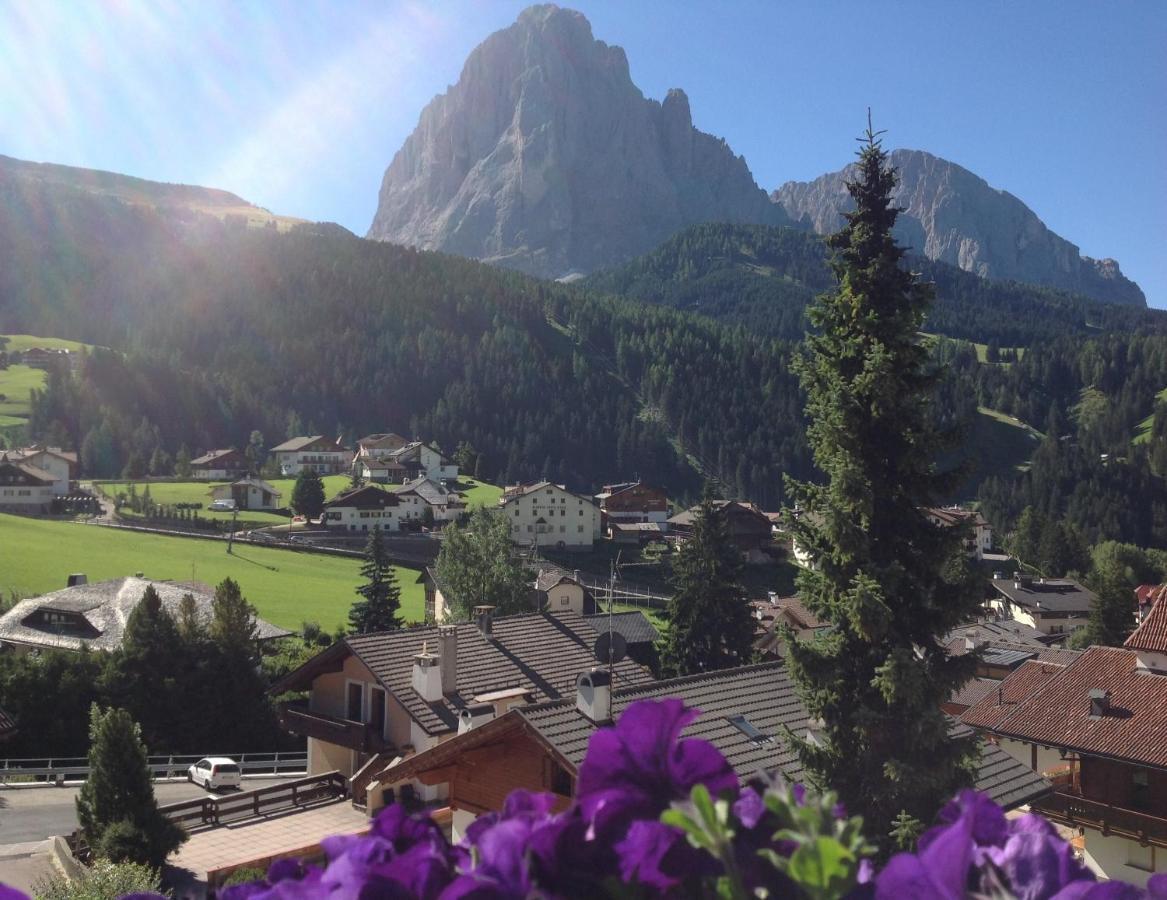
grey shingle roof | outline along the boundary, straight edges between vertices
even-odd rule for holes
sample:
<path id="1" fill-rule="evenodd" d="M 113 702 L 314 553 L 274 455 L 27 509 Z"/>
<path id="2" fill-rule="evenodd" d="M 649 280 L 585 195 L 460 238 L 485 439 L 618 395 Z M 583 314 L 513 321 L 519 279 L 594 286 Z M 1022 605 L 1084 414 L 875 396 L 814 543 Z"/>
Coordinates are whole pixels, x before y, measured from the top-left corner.
<path id="1" fill-rule="evenodd" d="M 611 628 L 623 636 L 628 644 L 654 643 L 660 639 L 660 635 L 645 615 L 639 610 L 615 613 L 611 617 Z M 605 613 L 584 617 L 598 633 L 608 632 L 609 628 L 609 615 Z"/>
<path id="2" fill-rule="evenodd" d="M 438 702 L 426 703 L 412 688 L 411 676 L 414 656 L 426 641 L 431 651 L 437 649 L 438 629 L 434 626 L 420 626 L 401 630 L 346 638 L 343 644 L 368 667 L 427 733 L 438 734 L 457 729 L 458 712 L 483 693 L 521 686 L 530 690 L 536 702 L 574 695 L 576 677 L 596 664 L 592 650 L 597 634 L 580 615 L 567 611 L 554 613 L 534 613 L 495 618 L 493 622 L 493 640 L 488 640 L 473 623 L 457 623 L 457 691 Z M 627 659 L 615 666 L 616 686 L 631 686 L 652 682 L 651 674 L 635 663 Z M 295 689 L 298 673 L 293 673 L 272 691 Z M 299 681 L 311 680 L 310 661 Z"/>
<path id="3" fill-rule="evenodd" d="M 684 731 L 684 736 L 708 739 L 724 754 L 741 780 L 762 772 L 779 772 L 790 781 L 804 780 L 802 765 L 784 741 L 784 725 L 800 736 L 806 730 L 807 714 L 782 661 L 663 681 L 643 687 L 613 690 L 613 718 L 617 718 L 630 703 L 640 699 L 680 697 L 691 707 L 702 710 L 702 715 Z M 521 716 L 575 768 L 581 764 L 595 725 L 575 709 L 572 700 L 513 708 L 510 714 Z M 1050 784 L 999 747 L 985 744 L 976 786 L 999 803 L 1011 808 L 1049 792 Z M 774 739 L 770 742 L 755 743 L 727 719 L 743 714 L 756 729 Z M 969 728 L 953 721 L 953 735 L 968 735 Z"/>
<path id="4" fill-rule="evenodd" d="M 206 584 L 148 580 L 134 577 L 111 580 L 76 586 L 22 601 L 0 617 L 0 640 L 48 648 L 79 650 L 83 643 L 96 650 L 110 651 L 120 646 L 129 616 L 140 601 L 147 586 L 152 584 L 168 612 L 177 617 L 183 596 L 188 593 L 194 596 L 202 621 L 210 622 L 214 591 Z M 286 636 L 292 633 L 256 617 L 257 639 L 264 640 Z M 69 613 L 75 624 L 49 625 L 42 622 L 37 612 Z"/>
<path id="5" fill-rule="evenodd" d="M 1088 613 L 1095 598 L 1094 594 L 1074 581 L 1066 580 L 1047 580 L 1043 583 L 1039 582 L 1021 583 L 1019 588 L 1013 579 L 993 579 L 992 584 L 999 593 L 1010 601 L 1028 610 L 1040 609 L 1055 613 Z"/>

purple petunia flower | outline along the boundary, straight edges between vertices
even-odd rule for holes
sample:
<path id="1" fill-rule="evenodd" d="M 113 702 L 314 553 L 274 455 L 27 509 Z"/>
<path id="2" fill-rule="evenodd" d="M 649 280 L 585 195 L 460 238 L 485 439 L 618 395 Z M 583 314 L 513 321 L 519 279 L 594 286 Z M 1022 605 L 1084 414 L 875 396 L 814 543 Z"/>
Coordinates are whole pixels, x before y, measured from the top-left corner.
<path id="1" fill-rule="evenodd" d="M 972 807 L 965 807 L 963 813 L 951 824 L 930 830 L 928 843 L 921 840 L 919 854 L 902 853 L 894 855 L 875 881 L 875 895 L 878 900 L 905 900 L 931 898 L 938 900 L 960 900 L 964 898 L 969 869 L 972 861 L 974 844 L 972 839 L 974 815 L 969 814 Z"/>
<path id="2" fill-rule="evenodd" d="M 754 788 L 747 786 L 741 790 L 738 800 L 733 804 L 733 815 L 748 829 L 754 829 L 765 813 L 766 809 L 763 798 Z"/>
<path id="3" fill-rule="evenodd" d="M 715 797 L 724 791 L 737 791 L 737 777 L 724 757 L 709 741 L 694 738 L 680 739 L 681 730 L 699 715 L 699 711 L 686 708 L 679 698 L 661 701 L 645 700 L 628 705 L 615 727 L 598 730 L 590 739 L 587 756 L 580 768 L 578 786 L 578 803 L 596 838 L 613 842 L 622 837 L 634 819 L 656 820 L 674 800 L 687 800 L 694 785 L 704 784 Z"/>

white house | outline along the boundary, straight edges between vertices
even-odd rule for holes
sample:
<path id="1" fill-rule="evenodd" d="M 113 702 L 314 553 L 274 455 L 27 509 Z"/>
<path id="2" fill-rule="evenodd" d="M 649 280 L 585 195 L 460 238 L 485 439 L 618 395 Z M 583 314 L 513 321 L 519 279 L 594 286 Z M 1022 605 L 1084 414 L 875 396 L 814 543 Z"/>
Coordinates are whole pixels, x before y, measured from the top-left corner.
<path id="1" fill-rule="evenodd" d="M 296 437 L 274 447 L 270 451 L 284 476 L 297 476 L 302 471 L 314 471 L 322 475 L 339 474 L 350 470 L 351 451 L 339 442 L 320 435 Z"/>
<path id="2" fill-rule="evenodd" d="M 1085 626 L 1092 606 L 1097 600 L 1096 595 L 1076 582 L 1066 579 L 1034 579 L 1016 573 L 1012 579 L 996 578 L 991 581 L 997 594 L 989 602 L 991 608 L 1002 618 L 1014 620 L 1033 627 L 1048 635 L 1067 635 Z"/>
<path id="3" fill-rule="evenodd" d="M 53 479 L 53 496 L 65 496 L 70 493 L 71 483 L 75 480 L 78 460 L 76 452 L 69 452 L 57 447 L 34 446 L 17 450 L 8 451 L 9 460 L 25 465 L 30 465 L 43 472 L 49 473 Z"/>
<path id="4" fill-rule="evenodd" d="M 328 527 L 341 529 L 350 532 L 369 532 L 379 525 L 386 532 L 399 530 L 401 519 L 400 501 L 396 494 L 373 485 L 366 485 L 345 490 L 324 504 L 324 520 Z"/>
<path id="5" fill-rule="evenodd" d="M 358 449 L 352 463 L 353 470 L 362 478 L 380 483 L 405 483 L 423 476 L 435 482 L 452 481 L 458 479 L 459 467 L 434 447 L 420 441 L 405 441 L 399 435 L 391 434 L 371 435 L 358 441 Z"/>
<path id="6" fill-rule="evenodd" d="M 431 510 L 434 522 L 448 522 L 456 520 L 458 516 L 466 510 L 466 503 L 462 495 L 423 475 L 411 481 L 393 488 L 393 493 L 398 497 L 400 505 L 400 521 L 424 520 L 426 507 Z"/>
<path id="7" fill-rule="evenodd" d="M 54 478 L 50 473 L 28 464 L 11 460 L 7 453 L 0 453 L 0 508 L 18 512 L 35 513 L 48 513 L 54 496 L 53 490 Z"/>
<path id="8" fill-rule="evenodd" d="M 233 500 L 239 510 L 272 510 L 281 508 L 281 492 L 267 482 L 252 475 L 241 480 L 212 487 L 209 493 L 214 500 Z"/>
<path id="9" fill-rule="evenodd" d="M 191 460 L 191 478 L 208 481 L 236 479 L 245 476 L 249 470 L 250 462 L 243 453 L 234 448 L 212 450 L 196 458 Z"/>
<path id="10" fill-rule="evenodd" d="M 966 549 L 969 556 L 982 561 L 984 554 L 992 551 L 992 529 L 987 520 L 977 511 L 964 509 L 958 506 L 945 507 L 927 508 L 923 510 L 929 521 L 939 527 L 966 527 L 970 529 L 966 537 Z"/>
<path id="11" fill-rule="evenodd" d="M 528 545 L 535 542 L 538 547 L 551 547 L 573 550 L 591 549 L 593 542 L 601 537 L 601 513 L 593 498 L 568 492 L 564 486 L 544 481 L 535 484 L 511 486 L 506 489 L 498 503 L 511 526 L 512 540 L 518 544 Z"/>

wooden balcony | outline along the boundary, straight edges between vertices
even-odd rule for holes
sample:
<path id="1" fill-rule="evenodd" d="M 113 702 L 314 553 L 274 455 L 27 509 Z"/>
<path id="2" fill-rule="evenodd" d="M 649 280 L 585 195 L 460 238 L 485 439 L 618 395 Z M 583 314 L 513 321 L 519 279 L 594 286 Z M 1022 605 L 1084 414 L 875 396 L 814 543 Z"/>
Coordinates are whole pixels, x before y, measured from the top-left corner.
<path id="1" fill-rule="evenodd" d="M 283 728 L 293 733 L 369 754 L 383 753 L 391 749 L 391 744 L 387 741 L 367 723 L 360 723 L 316 712 L 310 711 L 305 700 L 280 704 L 280 720 Z"/>
<path id="2" fill-rule="evenodd" d="M 1058 790 L 1034 802 L 1031 808 L 1052 821 L 1071 826 L 1080 826 L 1098 830 L 1104 835 L 1115 835 L 1137 841 L 1144 845 L 1151 844 L 1161 847 L 1167 847 L 1167 820 L 1148 813 L 1084 798 L 1059 786 Z"/>

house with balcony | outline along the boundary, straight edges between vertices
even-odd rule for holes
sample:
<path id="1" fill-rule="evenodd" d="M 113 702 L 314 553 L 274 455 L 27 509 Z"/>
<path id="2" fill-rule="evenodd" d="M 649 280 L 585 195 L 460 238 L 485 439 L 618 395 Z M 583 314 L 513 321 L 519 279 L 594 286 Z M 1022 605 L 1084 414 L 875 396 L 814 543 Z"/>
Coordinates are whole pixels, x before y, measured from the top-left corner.
<path id="1" fill-rule="evenodd" d="M 282 494 L 271 484 L 255 476 L 249 476 L 240 480 L 212 487 L 209 493 L 213 500 L 229 500 L 235 503 L 236 508 L 240 510 L 273 510 L 281 508 Z"/>
<path id="2" fill-rule="evenodd" d="M 782 662 L 778 661 L 632 686 L 613 684 L 605 668 L 590 668 L 577 675 L 574 686 L 563 698 L 512 707 L 502 715 L 465 716 L 465 727 L 451 740 L 370 773 L 371 782 L 386 792 L 411 782 L 443 785 L 452 814 L 454 837 L 460 837 L 479 814 L 500 811 L 507 795 L 517 788 L 556 794 L 558 809 L 567 806 L 575 793 L 578 776 L 593 732 L 618 720 L 625 709 L 635 701 L 679 698 L 702 714 L 682 733 L 707 739 L 719 749 L 743 781 L 760 772 L 781 775 L 794 783 L 805 779 L 803 767 L 784 737 L 787 728 L 802 736 L 809 731 L 808 715 Z M 975 786 L 1009 809 L 1047 793 L 1050 784 L 996 747 L 987 747 Z"/>
<path id="3" fill-rule="evenodd" d="M 1167 872 L 1167 604 L 1159 602 L 1121 648 L 1091 647 L 1066 666 L 1028 662 L 1004 679 L 999 688 L 964 713 L 961 719 L 1033 769 L 1049 774 L 1054 779 L 1055 792 L 1033 803 L 1033 810 L 1058 823 L 1081 830 L 1088 864 L 1106 876 L 1143 885 L 1152 874 Z"/>
<path id="4" fill-rule="evenodd" d="M 8 460 L 25 465 L 32 466 L 51 475 L 53 480 L 52 490 L 54 496 L 67 496 L 77 478 L 78 457 L 76 452 L 66 451 L 58 447 L 32 446 L 16 450 L 7 450 Z"/>
<path id="5" fill-rule="evenodd" d="M 495 618 L 492 607 L 478 607 L 474 621 L 440 626 L 427 625 L 374 634 L 348 636 L 317 655 L 270 689 L 276 695 L 297 691 L 307 692 L 307 699 L 282 706 L 283 727 L 307 738 L 309 775 L 337 770 L 349 778 L 354 800 L 373 811 L 388 801 L 372 775 L 454 737 L 468 723 L 493 719 L 514 706 L 572 696 L 577 676 L 592 666 L 597 632 L 577 613 L 530 613 Z M 612 668 L 618 687 L 643 685 L 652 681 L 651 673 L 626 659 Z M 412 783 L 406 793 L 434 802 L 445 795 L 444 785 Z"/>
<path id="6" fill-rule="evenodd" d="M 774 561 L 768 551 L 773 541 L 773 527 L 769 517 L 752 503 L 743 501 L 715 500 L 713 504 L 715 510 L 726 518 L 731 541 L 742 553 L 746 561 L 752 563 L 766 563 Z M 667 519 L 670 535 L 677 543 L 684 543 L 691 535 L 701 506 L 695 506 Z"/>
<path id="7" fill-rule="evenodd" d="M 808 609 L 798 597 L 781 597 L 774 593 L 766 599 L 750 600 L 751 612 L 755 620 L 754 648 L 763 659 L 784 659 L 785 650 L 782 626 L 786 625 L 792 629 L 797 640 L 810 640 L 818 633 L 829 628 L 829 623 L 822 620 Z"/>
<path id="8" fill-rule="evenodd" d="M 54 479 L 52 474 L 32 465 L 11 459 L 6 452 L 0 452 L 0 511 L 41 514 L 48 513 L 52 504 Z"/>
<path id="9" fill-rule="evenodd" d="M 929 507 L 922 510 L 928 520 L 938 527 L 966 529 L 965 542 L 966 551 L 971 558 L 981 561 L 992 549 L 992 530 L 990 524 L 979 511 L 965 509 L 959 506 Z"/>
<path id="10" fill-rule="evenodd" d="M 352 470 L 361 478 L 379 483 L 400 484 L 420 478 L 426 478 L 436 483 L 456 481 L 460 467 L 434 447 L 421 441 L 407 441 L 394 434 L 383 435 L 372 435 L 358 442 L 358 450 L 352 460 Z"/>
<path id="11" fill-rule="evenodd" d="M 1037 579 L 1016 572 L 1013 578 L 994 578 L 991 582 L 996 595 L 989 601 L 989 606 L 1000 619 L 1017 621 L 1050 636 L 1065 637 L 1085 626 L 1092 606 L 1097 600 L 1096 595 L 1078 583 L 1068 579 Z"/>
<path id="12" fill-rule="evenodd" d="M 613 524 L 635 524 L 654 523 L 661 526 L 667 521 L 669 514 L 669 506 L 667 496 L 663 490 L 638 482 L 605 485 L 600 493 L 594 496 L 602 515 L 602 522 L 605 528 Z"/>
<path id="13" fill-rule="evenodd" d="M 237 479 L 246 476 L 250 470 L 251 463 L 243 453 L 234 448 L 224 448 L 210 451 L 191 460 L 191 477 L 198 480 L 215 481 L 224 481 Z"/>
<path id="14" fill-rule="evenodd" d="M 292 438 L 272 448 L 270 452 L 279 467 L 281 474 L 287 477 L 297 476 L 303 471 L 313 471 L 323 476 L 346 473 L 350 470 L 351 451 L 339 441 L 320 435 Z"/>
<path id="15" fill-rule="evenodd" d="M 595 540 L 601 538 L 601 513 L 593 498 L 569 492 L 563 485 L 542 481 L 534 484 L 506 486 L 498 503 L 511 528 L 513 543 L 577 551 L 592 549 Z"/>
<path id="16" fill-rule="evenodd" d="M 396 494 L 374 485 L 365 485 L 344 490 L 324 504 L 323 521 L 328 527 L 348 532 L 369 532 L 379 525 L 384 532 L 399 530 L 401 520 L 400 509 L 401 502 Z"/>
<path id="17" fill-rule="evenodd" d="M 419 523 L 425 520 L 427 508 L 434 522 L 453 522 L 468 509 L 463 494 L 449 488 L 444 483 L 432 480 L 428 475 L 423 474 L 416 478 L 391 489 L 398 499 L 400 510 L 400 518 L 402 522 L 414 521 Z"/>

